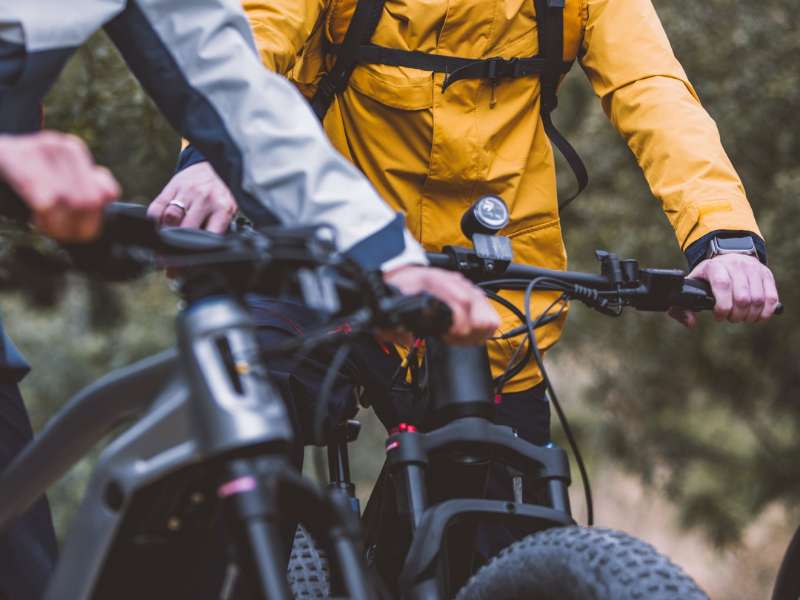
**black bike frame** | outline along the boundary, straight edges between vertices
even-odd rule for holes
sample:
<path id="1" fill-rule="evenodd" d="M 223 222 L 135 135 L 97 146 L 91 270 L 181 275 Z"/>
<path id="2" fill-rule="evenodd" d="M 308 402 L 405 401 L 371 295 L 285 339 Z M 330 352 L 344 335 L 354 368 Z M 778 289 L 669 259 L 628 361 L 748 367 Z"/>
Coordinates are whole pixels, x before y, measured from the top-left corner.
<path id="1" fill-rule="evenodd" d="M 570 480 L 569 466 L 566 453 L 558 447 L 540 447 L 520 439 L 511 428 L 492 423 L 494 408 L 489 366 L 485 347 L 454 347 L 437 340 L 429 340 L 426 353 L 430 375 L 430 420 L 419 428 L 405 423 L 386 440 L 387 467 L 392 479 L 400 518 L 406 522 L 412 534 L 403 569 L 399 579 L 399 596 L 409 600 L 451 598 L 470 573 L 471 558 L 448 556 L 446 540 L 454 524 L 497 523 L 524 528 L 531 533 L 548 528 L 573 524 L 567 490 Z M 457 491 L 449 499 L 431 503 L 430 483 L 435 477 L 436 461 L 442 457 L 462 463 L 479 464 L 491 460 L 511 467 L 530 483 L 543 482 L 548 490 L 549 505 L 528 505 L 518 496 L 513 502 L 480 498 L 484 479 L 480 469 L 476 469 L 472 482 L 465 482 L 459 490 L 472 487 L 475 496 L 457 499 Z"/>

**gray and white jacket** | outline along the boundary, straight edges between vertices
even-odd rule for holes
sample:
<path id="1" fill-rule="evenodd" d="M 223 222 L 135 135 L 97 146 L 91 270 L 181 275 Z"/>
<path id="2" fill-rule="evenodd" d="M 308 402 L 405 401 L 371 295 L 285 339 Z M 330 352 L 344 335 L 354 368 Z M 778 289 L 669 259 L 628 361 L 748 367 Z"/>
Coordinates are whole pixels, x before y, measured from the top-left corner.
<path id="1" fill-rule="evenodd" d="M 332 148 L 307 103 L 287 80 L 264 69 L 258 59 L 250 29 L 239 0 L 0 0 L 0 132 L 31 131 L 39 127 L 38 105 L 72 52 L 103 26 L 137 78 L 176 130 L 198 148 L 230 187 L 242 211 L 258 224 L 330 224 L 336 232 L 338 247 L 369 268 L 389 268 L 411 263 L 426 263 L 423 250 L 404 227 L 403 218 L 388 207 L 358 170 Z"/>

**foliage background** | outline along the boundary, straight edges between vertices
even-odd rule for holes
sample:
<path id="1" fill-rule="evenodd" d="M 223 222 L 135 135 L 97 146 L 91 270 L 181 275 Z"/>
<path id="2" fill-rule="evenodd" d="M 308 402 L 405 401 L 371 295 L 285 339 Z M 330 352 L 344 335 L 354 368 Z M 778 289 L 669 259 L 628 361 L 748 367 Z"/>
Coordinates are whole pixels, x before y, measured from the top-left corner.
<path id="1" fill-rule="evenodd" d="M 621 321 L 574 309 L 564 340 L 549 358 L 560 395 L 577 427 L 596 482 L 600 523 L 617 524 L 673 550 L 716 597 L 767 597 L 780 554 L 798 520 L 798 466 L 800 411 L 797 407 L 799 319 L 792 307 L 800 306 L 800 242 L 795 234 L 800 212 L 795 193 L 800 181 L 800 134 L 798 128 L 800 73 L 794 64 L 800 48 L 797 8 L 789 0 L 681 2 L 654 0 L 676 51 L 721 131 L 723 141 L 743 179 L 764 234 L 787 314 L 767 325 L 737 327 L 704 319 L 701 328 L 689 333 L 670 320 L 654 315 L 627 314 Z M 4 323 L 35 368 L 22 387 L 37 428 L 77 389 L 111 369 L 170 344 L 175 302 L 160 275 L 133 284 L 109 288 L 70 278 L 60 302 L 48 308 L 34 306 L 29 296 L 8 293 L 2 300 Z M 592 249 L 606 248 L 653 266 L 683 266 L 672 232 L 626 147 L 610 126 L 578 68 L 567 81 L 557 117 L 585 159 L 593 178 L 589 189 L 563 217 L 573 268 L 594 269 Z M 47 126 L 76 133 L 87 141 L 99 162 L 110 167 L 123 185 L 126 199 L 146 202 L 170 178 L 179 143 L 101 34 L 78 52 L 46 103 Z M 60 532 L 64 532 L 90 469 L 90 460 L 79 465 L 50 493 Z M 382 434 L 375 425 L 356 448 L 356 472 L 367 492 Z M 568 169 L 561 169 L 564 186 L 572 185 Z M 575 485 L 575 506 L 581 506 L 580 491 Z"/>

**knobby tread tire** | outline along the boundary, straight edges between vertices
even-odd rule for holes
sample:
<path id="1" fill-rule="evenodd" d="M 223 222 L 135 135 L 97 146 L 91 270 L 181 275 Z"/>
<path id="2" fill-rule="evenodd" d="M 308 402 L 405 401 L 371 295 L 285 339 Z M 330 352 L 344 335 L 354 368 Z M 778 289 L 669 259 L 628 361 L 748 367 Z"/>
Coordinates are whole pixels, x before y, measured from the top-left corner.
<path id="1" fill-rule="evenodd" d="M 300 524 L 296 530 L 288 566 L 288 580 L 293 597 L 302 600 L 330 599 L 330 576 L 329 563 L 324 551 L 317 544 L 305 529 Z"/>
<path id="2" fill-rule="evenodd" d="M 457 600 L 707 600 L 707 596 L 684 571 L 648 544 L 619 531 L 599 528 L 565 527 L 546 530 L 529 536 L 506 548 L 473 576 L 458 593 Z"/>

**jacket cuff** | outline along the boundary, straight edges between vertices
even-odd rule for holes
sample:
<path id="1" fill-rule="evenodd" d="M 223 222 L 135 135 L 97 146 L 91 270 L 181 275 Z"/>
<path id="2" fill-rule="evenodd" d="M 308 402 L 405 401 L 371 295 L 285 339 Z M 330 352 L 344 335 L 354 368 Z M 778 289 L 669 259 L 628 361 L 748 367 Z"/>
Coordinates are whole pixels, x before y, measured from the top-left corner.
<path id="1" fill-rule="evenodd" d="M 346 251 L 347 255 L 368 270 L 387 270 L 408 264 L 428 264 L 421 246 L 406 232 L 404 216 L 398 213 L 392 221 L 378 231 L 363 239 Z"/>
<path id="2" fill-rule="evenodd" d="M 206 162 L 207 160 L 203 154 L 196 148 L 189 143 L 180 154 L 176 168 L 176 172 L 179 172 L 195 164 L 202 162 Z"/>
<path id="3" fill-rule="evenodd" d="M 716 237 L 751 237 L 754 243 L 759 259 L 763 264 L 767 265 L 767 254 L 765 242 L 760 236 L 748 231 L 726 230 L 715 230 L 701 237 L 691 244 L 684 252 L 688 265 L 690 271 L 706 257 L 711 240 Z"/>
<path id="4" fill-rule="evenodd" d="M 3 332 L 2 325 L 0 325 L 0 384 L 15 384 L 22 380 L 31 368 L 9 337 Z"/>
<path id="5" fill-rule="evenodd" d="M 409 265 L 420 265 L 425 266 L 429 264 L 425 251 L 416 239 L 415 240 L 408 230 L 404 231 L 405 247 L 404 252 L 385 262 L 381 266 L 381 270 L 386 273 L 398 268 Z"/>

